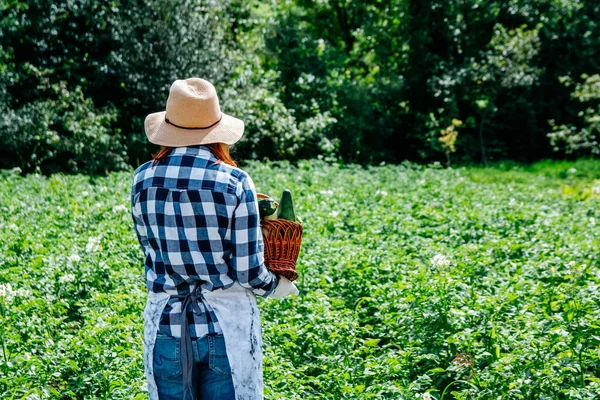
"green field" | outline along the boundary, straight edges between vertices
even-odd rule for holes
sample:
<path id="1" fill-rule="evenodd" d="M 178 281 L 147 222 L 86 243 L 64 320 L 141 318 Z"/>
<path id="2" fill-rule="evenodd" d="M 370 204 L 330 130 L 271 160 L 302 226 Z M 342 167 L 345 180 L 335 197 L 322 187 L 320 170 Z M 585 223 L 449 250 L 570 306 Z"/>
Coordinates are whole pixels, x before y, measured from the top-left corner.
<path id="1" fill-rule="evenodd" d="M 298 214 L 304 219 L 305 235 L 299 262 L 301 296 L 282 300 L 260 300 L 264 330 L 266 399 L 426 399 L 471 399 L 598 399 L 600 382 L 600 161 L 583 160 L 575 162 L 543 162 L 527 167 L 507 163 L 489 168 L 446 168 L 407 164 L 365 168 L 312 161 L 298 164 L 251 164 L 246 167 L 260 192 L 278 196 L 283 188 L 292 189 Z M 112 173 L 108 177 L 18 175 L 7 170 L 0 173 L 0 399 L 145 399 L 142 357 L 142 309 L 145 302 L 142 257 L 132 226 L 129 210 L 130 173 Z"/>

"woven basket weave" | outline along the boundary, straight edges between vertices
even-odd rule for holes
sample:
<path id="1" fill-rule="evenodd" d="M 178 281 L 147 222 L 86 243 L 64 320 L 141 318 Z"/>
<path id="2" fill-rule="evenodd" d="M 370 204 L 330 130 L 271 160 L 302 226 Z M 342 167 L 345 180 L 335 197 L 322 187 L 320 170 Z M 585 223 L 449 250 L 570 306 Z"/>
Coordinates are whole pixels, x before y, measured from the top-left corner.
<path id="1" fill-rule="evenodd" d="M 283 276 L 292 281 L 296 280 L 298 276 L 296 269 L 296 262 L 299 254 L 302 237 L 302 225 L 296 222 L 280 219 L 273 220 L 263 220 L 261 223 L 263 234 L 265 264 L 269 270 Z"/>

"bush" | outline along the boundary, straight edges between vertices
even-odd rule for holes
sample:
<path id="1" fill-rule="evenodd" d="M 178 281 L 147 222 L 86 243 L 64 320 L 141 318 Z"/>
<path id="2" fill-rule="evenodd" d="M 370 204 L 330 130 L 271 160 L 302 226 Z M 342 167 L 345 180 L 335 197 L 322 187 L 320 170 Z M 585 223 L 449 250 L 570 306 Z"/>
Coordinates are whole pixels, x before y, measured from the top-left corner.
<path id="1" fill-rule="evenodd" d="M 221 98 L 222 109 L 246 120 L 246 135 L 238 150 L 242 157 L 296 158 L 301 150 L 319 139 L 314 136 L 329 120 L 316 114 L 313 123 L 305 123 L 301 130 L 293 114 L 280 100 L 273 73 L 263 76 L 260 57 L 263 41 L 254 39 L 262 25 L 250 3 L 230 0 L 223 2 L 211 0 L 206 2 L 161 0 L 144 1 L 124 0 L 114 3 L 104 3 L 91 0 L 34 0 L 26 3 L 18 1 L 2 4 L 0 62 L 0 106 L 7 116 L 0 126 L 0 142 L 7 151 L 0 166 L 6 168 L 17 166 L 27 172 L 39 168 L 43 171 L 97 172 L 122 168 L 125 162 L 136 165 L 148 158 L 158 147 L 148 142 L 143 129 L 145 115 L 164 109 L 170 85 L 174 80 L 197 76 L 213 81 Z"/>
<path id="2" fill-rule="evenodd" d="M 336 147 L 325 139 L 331 126 L 336 122 L 329 112 L 322 113 L 316 103 L 311 116 L 300 122 L 297 121 L 294 111 L 286 107 L 273 88 L 275 84 L 275 74 L 266 74 L 260 81 L 227 88 L 223 91 L 224 103 L 229 111 L 246 122 L 246 132 L 239 143 L 234 146 L 237 154 L 252 159 L 294 159 L 300 157 L 313 157 L 318 154 L 330 154 L 335 153 Z"/>
<path id="3" fill-rule="evenodd" d="M 0 167 L 18 167 L 23 171 L 43 170 L 48 172 L 65 171 L 77 173 L 98 173 L 127 168 L 126 147 L 119 141 L 118 132 L 111 126 L 117 116 L 116 110 L 109 108 L 102 110 L 96 109 L 92 101 L 84 96 L 79 86 L 70 92 L 63 83 L 50 87 L 56 97 L 28 103 L 16 110 L 8 109 L 4 111 L 5 117 L 0 120 L 0 141 L 3 145 L 6 156 L 0 160 Z"/>
<path id="4" fill-rule="evenodd" d="M 523 161 L 532 161 L 547 157 L 556 157 L 547 135 L 549 119 L 576 124 L 578 109 L 569 99 L 569 91 L 560 85 L 557 78 L 564 75 L 578 77 L 583 73 L 596 74 L 600 33 L 596 22 L 600 16 L 600 4 L 582 1 L 451 1 L 430 0 L 422 1 L 394 0 L 379 2 L 356 2 L 288 0 L 276 3 L 274 29 L 268 32 L 269 62 L 280 74 L 284 105 L 294 110 L 298 121 L 304 121 L 303 108 L 315 101 L 322 112 L 330 111 L 337 122 L 329 129 L 328 137 L 339 139 L 339 150 L 344 159 L 369 162 L 410 160 L 430 162 L 446 159 L 445 149 L 439 143 L 440 131 L 451 125 L 453 119 L 464 121 L 456 140 L 456 153 L 452 158 L 464 162 L 485 162 L 507 158 Z"/>
<path id="5" fill-rule="evenodd" d="M 12 122 L 0 124 L 0 145 L 14 150 L 16 125 L 44 133 L 19 133 L 20 139 L 49 136 L 42 127 L 33 129 L 25 114 L 49 107 L 60 98 L 49 87 L 62 84 L 68 93 L 80 92 L 94 115 L 111 115 L 92 123 L 126 147 L 128 164 L 137 165 L 158 148 L 148 142 L 142 128 L 146 114 L 164 109 L 170 84 L 176 79 L 198 76 L 212 81 L 220 94 L 223 110 L 246 120 L 246 135 L 237 147 L 238 158 L 297 159 L 322 155 L 342 157 L 345 161 L 368 163 L 411 161 L 485 162 L 509 158 L 528 162 L 545 158 L 596 153 L 598 138 L 596 101 L 579 104 L 558 78 L 577 80 L 583 75 L 598 76 L 600 3 L 579 1 L 388 0 L 381 2 L 356 2 L 287 0 L 279 2 L 196 0 L 120 0 L 108 3 L 91 0 L 0 0 L 0 107 Z M 41 169 L 96 170 L 82 151 L 70 154 L 77 167 L 57 159 L 50 140 L 35 141 L 30 145 L 45 156 L 25 162 L 26 155 L 4 153 L 2 165 Z M 439 140 L 441 132 L 451 126 L 453 120 L 464 121 L 454 135 L 452 157 Z M 69 122 L 52 116 L 53 131 L 84 140 L 86 135 L 73 135 Z M 116 140 L 109 145 L 111 155 L 121 152 Z M 108 168 L 117 168 L 121 161 L 114 157 Z"/>
<path id="6" fill-rule="evenodd" d="M 585 155 L 600 155 L 600 74 L 589 76 L 584 73 L 581 77 L 584 81 L 577 84 L 571 94 L 572 98 L 579 101 L 579 103 L 585 105 L 585 109 L 578 113 L 579 119 L 577 126 L 574 124 L 567 124 L 557 125 L 554 120 L 550 120 L 549 123 L 553 130 L 548 135 L 555 150 L 559 151 L 561 150 L 568 154 L 574 154 L 578 156 Z M 560 80 L 567 86 L 571 86 L 571 80 L 567 75 Z"/>

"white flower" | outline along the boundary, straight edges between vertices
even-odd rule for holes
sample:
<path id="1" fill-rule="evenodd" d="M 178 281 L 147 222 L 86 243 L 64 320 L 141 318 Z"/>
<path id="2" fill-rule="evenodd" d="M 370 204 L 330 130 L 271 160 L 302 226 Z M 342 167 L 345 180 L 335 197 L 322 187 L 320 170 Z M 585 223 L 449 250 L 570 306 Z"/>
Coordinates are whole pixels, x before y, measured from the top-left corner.
<path id="1" fill-rule="evenodd" d="M 511 207 L 514 207 L 516 204 L 516 199 L 514 198 L 510 198 L 508 205 Z"/>
<path id="2" fill-rule="evenodd" d="M 590 217 L 589 219 L 589 223 L 591 226 L 595 226 L 596 221 L 594 217 Z"/>
<path id="3" fill-rule="evenodd" d="M 7 284 L 0 284 L 0 298 L 6 298 L 8 302 L 10 302 L 16 297 L 21 296 L 25 296 L 29 294 L 28 290 L 22 289 L 13 289 L 12 285 L 9 283 L 5 283 Z"/>
<path id="4" fill-rule="evenodd" d="M 593 194 L 600 194 L 600 186 L 593 186 L 592 189 L 591 188 Z"/>
<path id="5" fill-rule="evenodd" d="M 322 190 L 318 193 L 325 195 L 331 195 L 335 193 L 331 190 Z"/>
<path id="6" fill-rule="evenodd" d="M 388 194 L 388 192 L 383 190 L 378 190 L 374 193 L 382 196 L 387 196 Z"/>
<path id="7" fill-rule="evenodd" d="M 444 267 L 450 264 L 450 259 L 445 256 L 441 254 L 436 254 L 431 260 L 432 265 L 437 268 Z"/>
<path id="8" fill-rule="evenodd" d="M 85 197 L 88 196 L 89 196 L 89 192 L 88 191 L 85 191 L 81 192 L 81 195 Z"/>
<path id="9" fill-rule="evenodd" d="M 66 283 L 75 281 L 75 275 L 73 274 L 65 274 L 59 278 L 59 282 L 62 283 Z"/>
<path id="10" fill-rule="evenodd" d="M 69 256 L 68 259 L 73 262 L 78 262 L 82 259 L 81 258 L 78 254 L 73 254 Z"/>
<path id="11" fill-rule="evenodd" d="M 85 249 L 86 252 L 92 252 L 100 250 L 100 244 L 101 238 L 99 237 L 89 237 L 88 242 Z"/>
<path id="12" fill-rule="evenodd" d="M 339 214 L 339 212 L 335 210 L 332 210 L 330 214 L 333 218 L 336 218 Z"/>
<path id="13" fill-rule="evenodd" d="M 127 211 L 129 209 L 124 205 L 117 205 L 112 208 L 112 210 L 114 213 L 123 212 Z"/>
<path id="14" fill-rule="evenodd" d="M 6 297 L 7 293 L 12 293 L 12 285 L 9 283 L 5 284 L 0 284 L 0 297 Z"/>
<path id="15" fill-rule="evenodd" d="M 573 174 L 577 172 L 577 169 L 573 167 L 569 169 L 568 172 L 568 173 Z"/>
<path id="16" fill-rule="evenodd" d="M 419 396 L 418 397 L 424 400 L 434 400 L 434 399 L 431 395 L 430 393 L 424 393 Z"/>

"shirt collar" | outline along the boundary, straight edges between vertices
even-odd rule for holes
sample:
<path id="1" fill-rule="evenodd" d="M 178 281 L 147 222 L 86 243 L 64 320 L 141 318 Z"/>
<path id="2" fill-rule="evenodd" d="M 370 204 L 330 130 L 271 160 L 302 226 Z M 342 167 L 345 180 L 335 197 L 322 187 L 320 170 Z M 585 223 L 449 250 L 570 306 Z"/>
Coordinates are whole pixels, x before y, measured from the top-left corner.
<path id="1" fill-rule="evenodd" d="M 187 146 L 174 147 L 172 154 L 182 154 L 196 156 L 207 159 L 214 159 L 214 156 L 206 146 L 202 145 L 191 145 Z"/>

